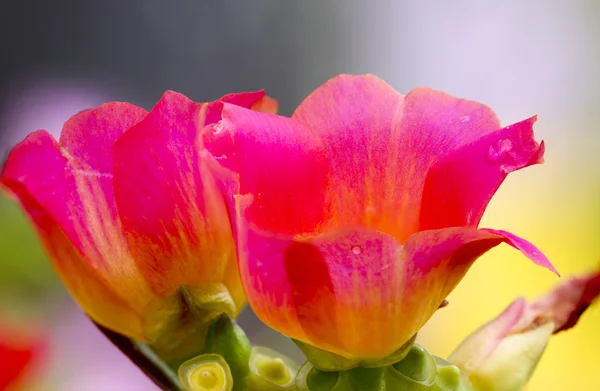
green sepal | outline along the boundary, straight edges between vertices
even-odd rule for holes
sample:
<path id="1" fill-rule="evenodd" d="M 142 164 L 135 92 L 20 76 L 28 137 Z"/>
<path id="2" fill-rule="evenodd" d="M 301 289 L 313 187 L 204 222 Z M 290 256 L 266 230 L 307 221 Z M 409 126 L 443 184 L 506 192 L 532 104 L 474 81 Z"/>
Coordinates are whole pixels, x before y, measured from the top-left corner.
<path id="1" fill-rule="evenodd" d="M 322 371 L 345 371 L 360 367 L 369 368 L 385 367 L 401 360 L 407 355 L 417 336 L 415 334 L 411 339 L 390 355 L 382 359 L 349 359 L 333 353 L 322 350 L 297 340 L 292 339 L 295 344 L 301 349 L 307 358 L 312 364 L 316 368 Z"/>
<path id="2" fill-rule="evenodd" d="M 316 368 L 308 360 L 300 370 L 296 380 L 296 386 L 299 391 L 370 391 L 374 390 L 381 391 L 391 389 L 385 388 L 385 379 L 386 367 L 368 368 L 359 367 L 346 371 L 321 371 Z"/>
<path id="3" fill-rule="evenodd" d="M 415 342 L 417 336 L 416 334 L 406 342 L 398 349 L 394 352 L 386 357 L 382 359 L 372 360 L 362 360 L 360 364 L 361 367 L 371 368 L 388 366 L 398 362 L 404 359 L 409 353 Z"/>
<path id="4" fill-rule="evenodd" d="M 300 348 L 307 358 L 307 359 L 313 366 L 321 371 L 342 371 L 349 370 L 356 367 L 360 364 L 360 360 L 354 360 L 345 358 L 339 355 L 322 350 L 294 339 L 291 340 Z"/>
<path id="5" fill-rule="evenodd" d="M 471 384 L 466 376 L 455 366 L 446 361 L 430 355 L 425 349 L 418 345 L 413 345 L 402 360 L 386 367 L 370 368 L 359 367 L 344 371 L 322 371 L 316 368 L 310 361 L 306 362 L 300 370 L 297 377 L 297 386 L 299 391 L 451 391 L 473 391 Z"/>
<path id="6" fill-rule="evenodd" d="M 249 364 L 252 348 L 250 342 L 242 329 L 225 312 L 211 322 L 207 332 L 204 352 L 217 354 L 223 357 L 229 366 L 234 380 L 233 391 L 243 391 L 247 390 L 250 371 Z"/>
<path id="7" fill-rule="evenodd" d="M 170 293 L 164 295 L 147 305 L 143 313 L 143 324 L 146 335 L 151 342 L 149 344 L 168 365 L 175 370 L 184 362 L 202 353 L 209 325 L 213 319 L 223 313 L 235 316 L 237 310 L 226 286 L 221 283 L 210 283 L 199 286 L 180 286 Z"/>
<path id="8" fill-rule="evenodd" d="M 412 384 L 412 388 L 416 390 L 425 390 L 430 388 L 435 383 L 437 376 L 437 366 L 434 357 L 429 354 L 421 345 L 413 345 L 406 357 L 402 360 L 389 367 L 389 383 L 394 384 L 403 385 Z"/>

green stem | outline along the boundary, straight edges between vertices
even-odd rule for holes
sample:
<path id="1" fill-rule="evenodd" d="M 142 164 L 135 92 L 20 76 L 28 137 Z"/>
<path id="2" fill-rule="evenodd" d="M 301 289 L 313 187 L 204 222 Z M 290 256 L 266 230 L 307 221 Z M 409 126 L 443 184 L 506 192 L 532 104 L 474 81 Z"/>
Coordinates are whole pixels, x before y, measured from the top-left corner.
<path id="1" fill-rule="evenodd" d="M 162 390 L 167 391 L 184 391 L 177 376 L 155 353 L 149 346 L 131 339 L 104 327 L 94 322 L 98 329 L 124 354 L 147 376 Z"/>

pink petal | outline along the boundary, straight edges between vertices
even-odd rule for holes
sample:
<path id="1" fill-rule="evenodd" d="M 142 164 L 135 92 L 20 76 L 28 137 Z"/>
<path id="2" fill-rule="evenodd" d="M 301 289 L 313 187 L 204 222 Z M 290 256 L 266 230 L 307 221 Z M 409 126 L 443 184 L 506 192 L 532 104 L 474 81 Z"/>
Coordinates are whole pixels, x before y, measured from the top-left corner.
<path id="1" fill-rule="evenodd" d="M 212 166 L 217 176 L 223 177 L 226 173 L 219 174 L 219 165 L 228 170 L 238 193 L 250 195 L 253 201 L 246 215 L 252 223 L 270 232 L 288 234 L 299 234 L 316 230 L 328 221 L 332 212 L 328 206 L 328 188 L 327 163 L 324 159 L 323 147 L 312 134 L 296 122 L 284 117 L 259 113 L 225 103 L 223 111 L 223 120 L 217 124 L 204 130 L 202 136 L 203 147 L 215 158 L 204 155 L 207 159 L 212 160 Z"/>
<path id="2" fill-rule="evenodd" d="M 240 310 L 245 302 L 238 275 L 231 229 L 225 204 L 211 175 L 200 161 L 195 144 L 201 128 L 220 119 L 223 105 L 220 101 L 204 104 L 194 103 L 183 95 L 168 91 L 145 119 L 129 130 L 116 142 L 113 149 L 115 170 L 114 181 L 117 204 L 130 247 L 140 271 L 147 279 L 156 293 L 165 294 L 183 284 L 196 285 L 209 282 L 225 282 Z M 265 92 L 226 95 L 222 100 L 250 107 L 262 99 Z"/>
<path id="3" fill-rule="evenodd" d="M 38 131 L 30 135 L 11 152 L 0 177 L 0 182 L 16 195 L 33 222 L 46 250 L 62 280 L 78 302 L 94 319 L 108 327 L 119 330 L 138 339 L 144 339 L 139 322 L 135 316 L 135 306 L 147 298 L 144 282 L 138 279 L 128 260 L 118 233 L 110 225 L 110 217 L 100 220 L 100 215 L 107 217 L 102 191 L 93 192 L 95 177 L 74 166 L 75 162 L 67 159 L 54 139 L 46 131 Z"/>
<path id="4" fill-rule="evenodd" d="M 110 216 L 112 225 L 118 225 L 116 206 L 114 201 L 113 182 L 112 146 L 117 139 L 128 129 L 144 118 L 147 114 L 146 110 L 128 103 L 118 102 L 111 102 L 92 109 L 80 112 L 69 119 L 63 127 L 59 141 L 60 145 L 79 170 L 80 174 L 93 178 L 94 197 L 102 200 L 102 206 Z M 71 240 L 77 240 L 71 236 Z"/>
<path id="5" fill-rule="evenodd" d="M 539 249 L 529 242 L 509 232 L 502 230 L 486 229 L 482 229 L 479 231 L 484 231 L 498 236 L 503 238 L 503 241 L 516 249 L 520 251 L 537 265 L 545 268 L 560 276 L 558 272 L 548 259 Z"/>
<path id="6" fill-rule="evenodd" d="M 400 95 L 384 82 L 373 76 L 355 76 L 342 75 L 331 80 L 316 90 L 298 107 L 293 117 L 319 136 L 326 148 L 327 157 L 331 162 L 331 185 L 339 225 L 366 225 L 391 234 L 402 241 L 418 230 L 419 209 L 426 173 L 435 161 L 456 149 L 500 128 L 494 113 L 486 106 L 425 88 L 417 88 L 405 96 Z"/>
<path id="7" fill-rule="evenodd" d="M 600 294 L 600 272 L 594 272 L 584 276 L 578 277 L 574 277 L 563 283 L 547 294 L 539 298 L 527 306 L 527 308 L 518 325 L 515 325 L 512 331 L 519 332 L 533 328 L 550 320 L 554 322 L 554 333 L 570 329 L 576 325 L 580 317 L 597 298 Z"/>
<path id="8" fill-rule="evenodd" d="M 403 147 L 398 142 L 400 136 L 398 134 L 405 98 L 383 81 L 373 76 L 357 76 L 342 75 L 328 81 L 306 98 L 296 110 L 292 117 L 320 138 L 324 146 L 331 169 L 331 193 L 335 207 L 338 226 L 368 226 L 378 228 L 397 221 L 402 212 L 399 205 L 401 198 L 397 192 L 397 183 L 402 174 L 397 168 L 398 159 Z M 385 233 L 391 231 L 382 229 Z"/>
<path id="9" fill-rule="evenodd" d="M 74 116 L 66 122 L 60 136 L 59 143 L 74 159 L 100 174 L 112 175 L 112 145 L 125 131 L 140 121 L 147 115 L 147 111 L 132 104 L 121 102 L 110 102 L 97 108 L 83 111 Z"/>
<path id="10" fill-rule="evenodd" d="M 509 173 L 514 171 L 543 161 L 544 145 L 536 143 L 533 137 L 533 124 L 537 118 L 534 117 L 489 134 L 451 153 L 440 160 L 429 170 L 425 184 L 420 214 L 420 230 L 459 226 L 477 226 L 491 198 Z"/>
<path id="11" fill-rule="evenodd" d="M 393 237 L 371 229 L 350 228 L 303 238 L 276 236 L 256 228 L 244 218 L 248 199 L 238 198 L 238 245 L 240 272 L 248 300 L 258 317 L 269 326 L 293 338 L 348 358 L 382 358 L 394 352 L 420 329 L 463 277 L 475 260 L 488 250 L 503 242 L 513 245 L 540 264 L 548 261 L 530 245 L 508 233 L 467 228 L 455 228 L 420 232 L 410 237 L 403 246 Z"/>
<path id="12" fill-rule="evenodd" d="M 555 269 L 545 256 L 534 246 L 528 242 L 506 231 L 485 229 L 476 229 L 464 227 L 422 231 L 411 236 L 404 245 L 404 250 L 409 261 L 405 263 L 404 275 L 410 276 L 408 280 L 404 281 L 404 297 L 407 302 L 405 313 L 421 313 L 423 317 L 417 321 L 422 326 L 438 307 L 440 302 L 456 287 L 471 266 L 479 257 L 492 248 L 504 242 L 517 249 L 536 264 L 546 268 L 556 273 Z M 419 310 L 419 307 L 428 307 L 430 310 Z M 420 299 L 415 301 L 415 297 Z"/>

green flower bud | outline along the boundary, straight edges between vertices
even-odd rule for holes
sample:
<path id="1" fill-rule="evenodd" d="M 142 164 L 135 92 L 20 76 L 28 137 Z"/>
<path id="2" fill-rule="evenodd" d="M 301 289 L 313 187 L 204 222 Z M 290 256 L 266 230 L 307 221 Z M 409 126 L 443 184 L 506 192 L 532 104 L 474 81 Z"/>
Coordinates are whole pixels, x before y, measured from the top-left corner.
<path id="1" fill-rule="evenodd" d="M 233 391 L 233 378 L 229 367 L 226 361 L 219 354 L 206 354 L 194 358 L 183 363 L 179 368 L 178 375 L 184 390 L 189 391 Z"/>
<path id="2" fill-rule="evenodd" d="M 214 319 L 209 326 L 206 338 L 205 347 L 205 353 L 213 353 L 222 356 L 227 363 L 229 367 L 234 380 L 233 391 L 246 391 L 250 372 L 249 364 L 252 348 L 250 342 L 242 329 L 225 313 Z"/>
<path id="3" fill-rule="evenodd" d="M 253 347 L 249 364 L 250 372 L 249 391 L 266 391 L 295 390 L 295 380 L 298 370 L 297 364 L 289 358 L 273 350 L 263 347 Z"/>
<path id="4" fill-rule="evenodd" d="M 449 357 L 450 361 L 468 375 L 476 391 L 519 391 L 523 389 L 533 374 L 552 335 L 575 326 L 581 316 L 600 294 L 600 271 L 596 270 L 586 275 L 569 279 L 535 301 L 528 303 L 522 298 L 516 299 L 498 316 L 485 324 L 466 338 Z"/>
<path id="5" fill-rule="evenodd" d="M 470 374 L 470 378 L 477 391 L 519 391 L 523 389 L 531 377 L 555 328 L 553 321 L 542 326 L 525 332 L 508 336 L 497 346 L 493 354 L 486 359 L 477 370 Z"/>

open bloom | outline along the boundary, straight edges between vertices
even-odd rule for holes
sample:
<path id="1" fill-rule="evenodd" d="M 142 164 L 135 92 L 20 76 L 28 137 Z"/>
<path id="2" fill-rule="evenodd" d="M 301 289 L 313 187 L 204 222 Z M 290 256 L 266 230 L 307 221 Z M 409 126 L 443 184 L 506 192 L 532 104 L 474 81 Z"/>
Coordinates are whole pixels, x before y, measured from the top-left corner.
<path id="1" fill-rule="evenodd" d="M 551 264 L 534 246 L 506 231 L 476 228 L 492 196 L 509 172 L 543 161 L 544 146 L 533 139 L 533 117 L 503 129 L 489 107 L 426 88 L 418 88 L 403 96 L 375 76 L 338 76 L 314 91 L 289 118 L 263 114 L 225 103 L 221 121 L 202 130 L 203 156 L 228 194 L 233 194 L 230 207 L 235 220 L 241 278 L 249 303 L 261 320 L 271 327 L 303 343 L 352 360 L 377 361 L 395 352 L 414 336 L 482 253 L 503 242 L 515 247 L 540 266 L 554 270 Z"/>
<path id="2" fill-rule="evenodd" d="M 150 112 L 128 103 L 114 102 L 76 114 L 65 124 L 58 142 L 46 131 L 33 132 L 11 152 L 1 174 L 0 180 L 19 200 L 30 217 L 60 277 L 83 309 L 97 322 L 113 330 L 142 341 L 152 341 L 160 336 L 166 323 L 177 323 L 180 317 L 199 315 L 197 305 L 213 306 L 216 313 L 227 312 L 234 317 L 242 308 L 246 301 L 239 280 L 233 240 L 225 204 L 210 174 L 198 158 L 195 146 L 198 131 L 204 126 L 219 121 L 223 102 L 271 112 L 276 109 L 276 103 L 261 92 L 227 95 L 213 103 L 195 103 L 175 92 L 167 92 Z M 210 316 L 211 308 L 203 308 L 205 316 Z"/>
<path id="3" fill-rule="evenodd" d="M 465 339 L 451 355 L 449 360 L 467 374 L 478 391 L 518 391 L 524 387 L 533 373 L 552 334 L 569 329 L 575 325 L 583 313 L 600 294 L 600 273 L 596 272 L 586 276 L 573 278 L 554 289 L 553 291 L 531 303 L 527 303 L 521 298 L 514 301 L 495 319 L 486 324 Z"/>

